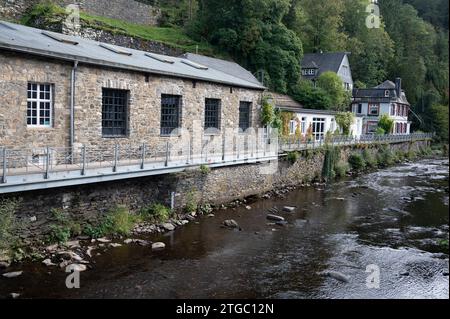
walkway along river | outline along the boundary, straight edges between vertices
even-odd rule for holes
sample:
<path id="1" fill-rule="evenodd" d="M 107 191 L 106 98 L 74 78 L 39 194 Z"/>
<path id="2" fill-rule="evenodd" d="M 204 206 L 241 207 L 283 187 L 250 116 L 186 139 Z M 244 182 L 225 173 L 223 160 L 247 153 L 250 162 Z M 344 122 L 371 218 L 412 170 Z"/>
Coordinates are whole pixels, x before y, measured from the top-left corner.
<path id="1" fill-rule="evenodd" d="M 216 211 L 214 217 L 204 217 L 175 231 L 149 240 L 166 242 L 166 250 L 154 252 L 148 247 L 131 244 L 115 248 L 104 248 L 92 261 L 92 269 L 81 273 L 79 289 L 67 289 L 65 285 L 66 273 L 58 268 L 32 263 L 17 266 L 24 274 L 15 278 L 0 278 L 0 297 L 9 297 L 11 293 L 19 293 L 21 298 L 46 297 L 69 298 L 329 298 L 449 298 L 448 267 L 449 203 L 448 184 L 448 159 L 428 159 L 413 163 L 403 164 L 375 172 L 350 180 L 342 180 L 322 188 L 302 188 L 287 194 L 285 198 L 260 200 L 248 204 L 252 208 L 241 207 Z M 285 205 L 297 207 L 292 213 L 280 213 L 288 220 L 286 225 L 273 225 L 266 218 L 269 209 L 275 206 L 281 210 Z M 379 288 L 368 288 L 365 281 L 371 273 L 365 271 L 379 268 Z M 227 219 L 235 219 L 242 229 L 231 230 L 220 226 Z M 323 271 L 335 272 L 344 276 L 323 276 Z"/>

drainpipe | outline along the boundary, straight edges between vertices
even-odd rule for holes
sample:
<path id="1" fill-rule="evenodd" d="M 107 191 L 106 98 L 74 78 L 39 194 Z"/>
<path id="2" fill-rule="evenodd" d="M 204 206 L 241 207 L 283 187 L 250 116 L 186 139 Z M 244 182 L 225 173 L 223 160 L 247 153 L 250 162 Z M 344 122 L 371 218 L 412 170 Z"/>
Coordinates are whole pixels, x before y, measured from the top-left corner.
<path id="1" fill-rule="evenodd" d="M 76 76 L 76 72 L 78 65 L 78 61 L 74 61 L 73 67 L 71 73 L 70 97 L 70 147 L 73 155 L 74 147 L 74 138 L 75 134 L 74 129 L 74 119 L 75 97 L 75 88 Z"/>

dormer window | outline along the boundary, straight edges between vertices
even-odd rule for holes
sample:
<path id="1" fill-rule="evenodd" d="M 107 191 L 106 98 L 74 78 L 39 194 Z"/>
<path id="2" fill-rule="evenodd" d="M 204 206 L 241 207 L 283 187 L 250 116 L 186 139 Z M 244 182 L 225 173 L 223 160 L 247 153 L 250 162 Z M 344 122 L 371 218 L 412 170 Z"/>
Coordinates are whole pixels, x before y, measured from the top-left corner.
<path id="1" fill-rule="evenodd" d="M 316 74 L 316 70 L 312 68 L 307 68 L 309 69 L 302 69 L 302 75 L 306 76 L 308 75 L 312 76 L 310 75 L 314 75 Z"/>
<path id="2" fill-rule="evenodd" d="M 386 96 L 384 97 L 389 97 L 390 95 L 390 94 L 389 90 L 385 90 L 384 94 Z"/>

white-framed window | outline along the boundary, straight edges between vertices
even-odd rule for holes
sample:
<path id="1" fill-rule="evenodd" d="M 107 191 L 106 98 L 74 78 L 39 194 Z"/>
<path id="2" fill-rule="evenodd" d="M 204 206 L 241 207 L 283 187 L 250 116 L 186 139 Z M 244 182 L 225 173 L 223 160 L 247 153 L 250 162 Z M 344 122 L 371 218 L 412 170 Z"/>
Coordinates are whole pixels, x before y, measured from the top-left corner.
<path id="1" fill-rule="evenodd" d="M 52 125 L 53 102 L 52 89 L 52 85 L 48 83 L 35 83 L 29 82 L 27 90 L 27 125 L 35 127 L 51 127 Z"/>
<path id="2" fill-rule="evenodd" d="M 313 118 L 312 127 L 313 135 L 315 140 L 318 141 L 323 139 L 324 138 L 325 124 L 325 118 Z"/>
<path id="3" fill-rule="evenodd" d="M 289 125 L 289 134 L 295 134 L 295 131 L 296 127 L 295 122 L 294 120 L 290 120 Z"/>
<path id="4" fill-rule="evenodd" d="M 395 115 L 396 111 L 396 104 L 392 103 L 390 109 L 390 115 L 393 116 Z"/>
<path id="5" fill-rule="evenodd" d="M 309 69 L 309 75 L 315 75 L 315 69 Z"/>
<path id="6" fill-rule="evenodd" d="M 377 104 L 369 103 L 368 106 L 368 114 L 371 115 L 378 115 L 379 113 L 379 105 Z"/>
<path id="7" fill-rule="evenodd" d="M 306 117 L 302 117 L 301 120 L 301 133 L 304 134 L 306 133 Z"/>
<path id="8" fill-rule="evenodd" d="M 389 97 L 390 95 L 390 91 L 389 90 L 385 90 L 384 95 L 385 93 L 385 97 Z"/>
<path id="9" fill-rule="evenodd" d="M 374 121 L 371 121 L 367 122 L 367 127 L 366 131 L 368 134 L 375 133 L 377 129 L 378 125 L 378 122 Z"/>

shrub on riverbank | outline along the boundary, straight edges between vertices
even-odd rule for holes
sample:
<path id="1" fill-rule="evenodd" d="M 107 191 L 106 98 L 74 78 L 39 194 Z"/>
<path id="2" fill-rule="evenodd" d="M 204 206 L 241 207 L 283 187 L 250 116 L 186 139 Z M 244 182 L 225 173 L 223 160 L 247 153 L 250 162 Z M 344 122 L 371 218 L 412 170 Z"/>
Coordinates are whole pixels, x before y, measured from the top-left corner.
<path id="1" fill-rule="evenodd" d="M 388 147 L 383 146 L 380 150 L 377 155 L 377 160 L 378 164 L 380 167 L 384 167 L 392 165 L 395 163 L 395 157 L 393 151 Z"/>
<path id="2" fill-rule="evenodd" d="M 362 153 L 362 156 L 368 168 L 376 168 L 378 165 L 378 163 L 376 158 L 368 149 L 364 149 Z"/>
<path id="3" fill-rule="evenodd" d="M 349 172 L 350 168 L 349 164 L 348 163 L 343 161 L 339 161 L 335 166 L 335 173 L 336 177 L 343 177 Z"/>
<path id="4" fill-rule="evenodd" d="M 20 240 L 17 234 L 19 227 L 19 223 L 15 216 L 16 209 L 21 201 L 13 199 L 11 200 L 0 200 L 0 260 L 7 260 L 14 259 L 16 248 L 19 244 Z"/>
<path id="5" fill-rule="evenodd" d="M 299 157 L 299 153 L 296 151 L 292 151 L 294 152 L 288 152 L 287 155 L 287 159 L 291 164 L 295 163 L 298 159 Z"/>
<path id="6" fill-rule="evenodd" d="M 156 221 L 160 222 L 164 222 L 168 220 L 170 218 L 171 212 L 170 208 L 169 208 L 162 204 L 158 203 L 154 203 L 141 210 L 141 216 L 146 220 Z"/>
<path id="7" fill-rule="evenodd" d="M 106 215 L 102 221 L 96 226 L 89 225 L 85 227 L 84 232 L 87 235 L 93 238 L 97 238 L 109 235 L 122 235 L 126 236 L 129 235 L 136 224 L 141 221 L 141 217 L 137 215 L 131 214 L 127 208 L 123 206 L 118 206 Z"/>
<path id="8" fill-rule="evenodd" d="M 359 171 L 363 170 L 366 166 L 366 162 L 364 160 L 363 156 L 359 153 L 354 153 L 349 156 L 348 161 L 351 167 L 354 171 Z"/>
<path id="9" fill-rule="evenodd" d="M 53 221 L 50 226 L 50 230 L 48 236 L 47 241 L 51 243 L 63 243 L 69 240 L 73 236 L 80 235 L 82 231 L 80 223 L 77 223 L 70 218 L 70 215 L 62 210 L 56 209 L 52 209 L 51 212 Z"/>

